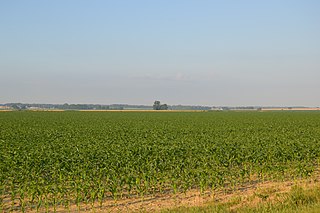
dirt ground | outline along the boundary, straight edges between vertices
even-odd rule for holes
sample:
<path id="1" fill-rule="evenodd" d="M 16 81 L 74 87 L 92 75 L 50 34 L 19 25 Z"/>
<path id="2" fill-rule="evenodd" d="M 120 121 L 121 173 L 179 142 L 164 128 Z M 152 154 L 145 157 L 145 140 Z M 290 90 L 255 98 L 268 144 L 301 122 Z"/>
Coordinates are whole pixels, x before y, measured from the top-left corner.
<path id="1" fill-rule="evenodd" d="M 293 181 L 270 182 L 254 183 L 243 185 L 235 189 L 225 189 L 217 190 L 213 193 L 212 191 L 207 191 L 200 194 L 199 190 L 195 189 L 190 190 L 186 193 L 180 193 L 176 194 L 170 193 L 146 196 L 142 198 L 134 197 L 136 198 L 131 198 L 119 199 L 116 201 L 112 199 L 106 199 L 101 208 L 99 203 L 95 203 L 93 206 L 90 204 L 82 204 L 79 206 L 72 204 L 68 208 L 61 206 L 57 206 L 55 211 L 52 206 L 48 209 L 42 207 L 38 212 L 57 212 L 61 213 L 68 212 L 98 212 L 96 213 L 109 212 L 158 212 L 162 210 L 170 209 L 180 207 L 204 206 L 208 205 L 228 203 L 234 203 L 230 208 L 230 210 L 235 210 L 238 208 L 245 206 L 253 207 L 266 200 L 271 201 L 278 199 L 281 195 L 289 192 L 293 186 L 299 186 L 306 188 L 320 187 L 320 175 L 318 174 L 307 179 L 300 179 Z M 25 212 L 37 212 L 35 208 L 31 209 L 27 208 Z M 17 212 L 21 212 L 21 208 L 17 207 Z"/>

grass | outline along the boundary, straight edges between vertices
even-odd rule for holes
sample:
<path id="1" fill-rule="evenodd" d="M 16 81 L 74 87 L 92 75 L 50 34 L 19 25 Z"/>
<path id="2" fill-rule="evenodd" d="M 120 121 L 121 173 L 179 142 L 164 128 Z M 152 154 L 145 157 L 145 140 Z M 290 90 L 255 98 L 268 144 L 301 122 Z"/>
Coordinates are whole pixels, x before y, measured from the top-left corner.
<path id="1" fill-rule="evenodd" d="M 226 202 L 210 202 L 205 205 L 201 206 L 185 207 L 180 207 L 172 209 L 163 210 L 162 213 L 181 213 L 185 212 L 202 213 L 208 212 L 213 213 L 227 212 L 234 213 L 232 212 L 243 213 L 254 213 L 258 212 L 269 213 L 290 213 L 294 212 L 305 213 L 316 213 L 320 212 L 320 187 L 319 183 L 316 187 L 315 185 L 310 186 L 296 185 L 292 186 L 288 192 L 283 192 L 269 188 L 261 190 L 257 192 L 250 196 L 233 196 Z M 257 203 L 257 199 L 259 200 Z"/>

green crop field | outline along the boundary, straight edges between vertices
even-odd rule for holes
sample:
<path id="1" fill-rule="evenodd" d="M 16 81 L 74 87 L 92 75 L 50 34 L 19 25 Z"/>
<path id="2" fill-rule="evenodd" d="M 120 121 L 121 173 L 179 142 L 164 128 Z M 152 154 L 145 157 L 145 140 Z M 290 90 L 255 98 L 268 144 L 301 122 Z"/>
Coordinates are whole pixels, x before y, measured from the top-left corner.
<path id="1" fill-rule="evenodd" d="M 232 188 L 251 181 L 288 180 L 310 176 L 319 167 L 320 151 L 320 112 L 314 112 L 175 112 L 167 113 L 145 112 L 25 112 L 0 112 L 0 211 L 22 211 L 63 208 L 68 209 L 70 205 L 80 206 L 84 203 L 95 205 L 99 203 L 102 207 L 106 199 L 116 200 L 131 197 L 141 197 L 154 194 L 186 192 L 191 189 L 197 189 L 201 192 L 208 190 L 212 191 L 226 187 Z"/>

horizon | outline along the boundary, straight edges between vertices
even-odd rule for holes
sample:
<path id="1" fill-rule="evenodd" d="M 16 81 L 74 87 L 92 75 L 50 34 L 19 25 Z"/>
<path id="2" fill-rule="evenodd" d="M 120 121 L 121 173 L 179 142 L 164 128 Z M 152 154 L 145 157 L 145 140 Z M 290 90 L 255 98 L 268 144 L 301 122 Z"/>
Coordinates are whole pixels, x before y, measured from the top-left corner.
<path id="1" fill-rule="evenodd" d="M 278 105 L 233 105 L 204 105 L 194 104 L 190 105 L 180 104 L 174 104 L 160 102 L 169 106 L 181 106 L 200 107 L 228 107 L 232 108 L 241 107 L 253 107 L 257 108 L 261 107 L 270 108 L 320 108 L 320 106 L 314 106 L 294 105 L 288 105 L 284 106 Z M 0 105 L 13 104 L 35 105 L 62 105 L 66 104 L 71 105 L 92 105 L 111 106 L 121 105 L 126 106 L 138 106 L 151 107 L 154 105 L 152 104 L 138 104 L 118 103 L 105 104 L 95 103 L 35 103 L 17 102 L 8 102 L 4 103 L 0 103 Z"/>
<path id="2" fill-rule="evenodd" d="M 150 2 L 145 0 L 131 1 L 86 1 L 78 0 L 45 2 L 38 0 L 18 2 L 8 1 L 0 3 L 0 26 L 2 30 L 0 34 L 0 103 L 74 103 L 111 105 L 109 103 L 126 103 L 130 105 L 147 105 L 158 99 L 170 105 L 209 106 L 300 106 L 311 107 L 320 106 L 320 12 L 320 2 L 313 0 L 302 1 L 294 0 L 259 2 L 248 0 L 237 2 L 201 1 L 183 0 Z"/>

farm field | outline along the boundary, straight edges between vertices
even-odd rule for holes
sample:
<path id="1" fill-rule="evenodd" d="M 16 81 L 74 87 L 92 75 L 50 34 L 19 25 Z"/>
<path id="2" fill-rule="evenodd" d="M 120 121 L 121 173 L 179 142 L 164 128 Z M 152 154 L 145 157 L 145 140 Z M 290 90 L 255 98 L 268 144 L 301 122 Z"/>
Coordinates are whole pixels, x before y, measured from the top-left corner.
<path id="1" fill-rule="evenodd" d="M 11 211 L 28 212 L 64 210 L 89 208 L 104 211 L 108 202 L 121 203 L 121 200 L 141 198 L 166 194 L 186 193 L 193 191 L 214 196 L 216 191 L 236 189 L 243 185 L 271 181 L 290 181 L 303 179 L 311 176 L 318 171 L 320 160 L 320 112 L 316 111 L 243 112 L 173 112 L 167 113 L 147 112 L 26 112 L 4 112 L 0 114 L 0 211 L 7 212 Z"/>

